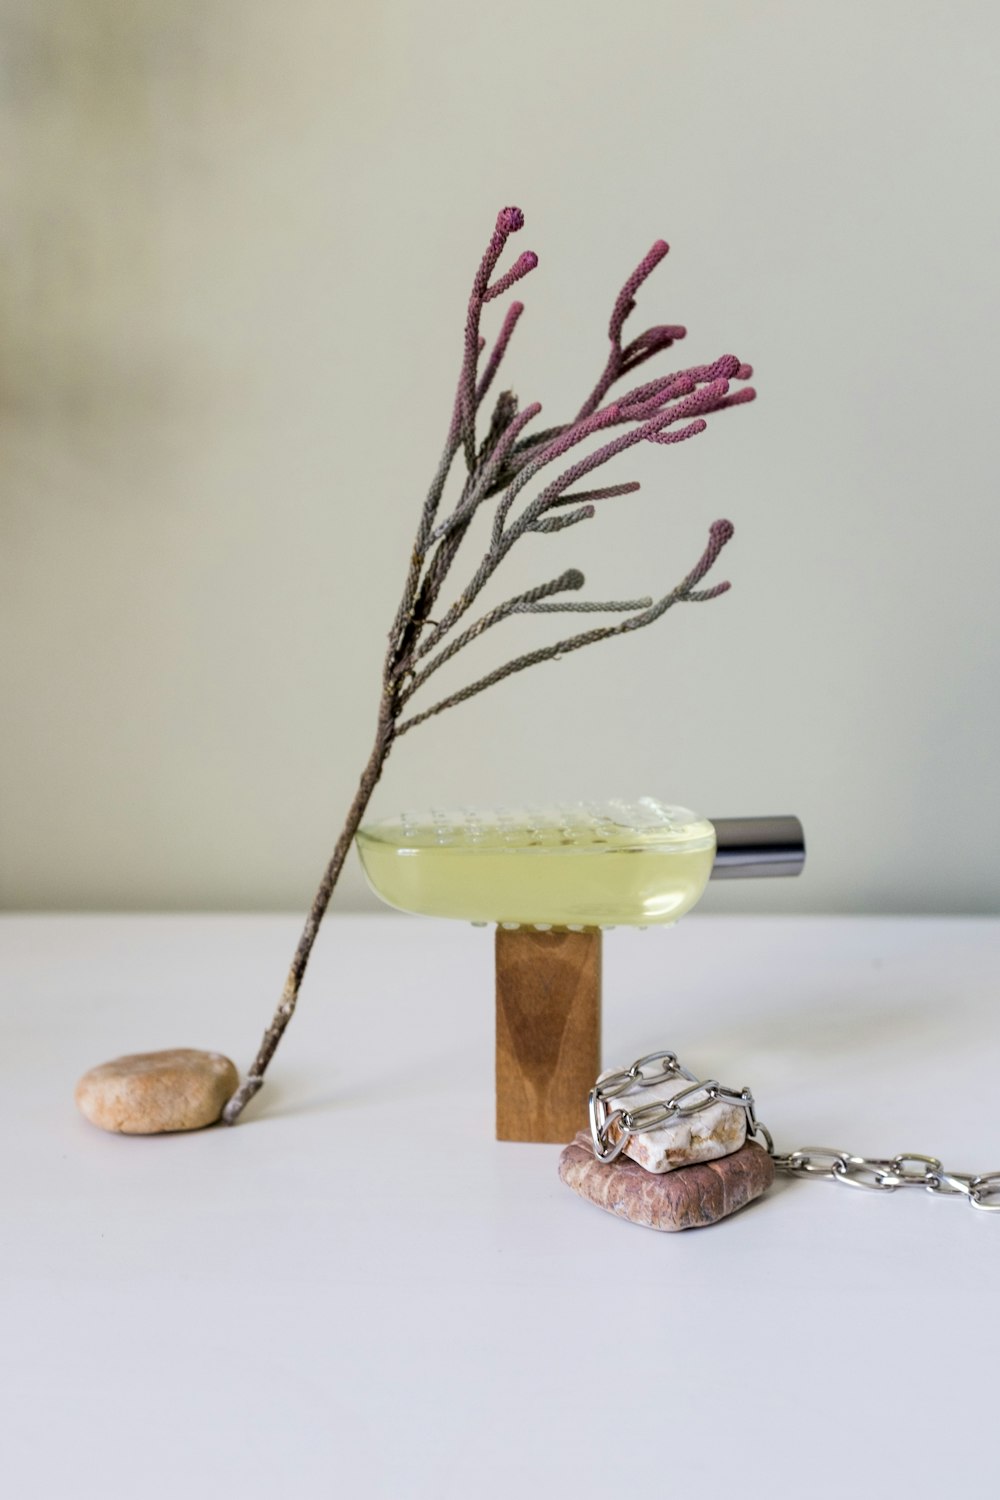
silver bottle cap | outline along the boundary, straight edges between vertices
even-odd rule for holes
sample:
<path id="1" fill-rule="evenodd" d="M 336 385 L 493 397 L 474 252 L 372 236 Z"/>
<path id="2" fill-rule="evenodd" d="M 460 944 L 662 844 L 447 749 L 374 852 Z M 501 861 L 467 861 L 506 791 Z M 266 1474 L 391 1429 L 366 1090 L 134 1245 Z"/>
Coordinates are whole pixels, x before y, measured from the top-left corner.
<path id="1" fill-rule="evenodd" d="M 790 815 L 710 819 L 716 830 L 717 846 L 710 879 L 752 878 L 799 875 L 805 862 L 805 844 L 802 824 L 797 817 Z"/>

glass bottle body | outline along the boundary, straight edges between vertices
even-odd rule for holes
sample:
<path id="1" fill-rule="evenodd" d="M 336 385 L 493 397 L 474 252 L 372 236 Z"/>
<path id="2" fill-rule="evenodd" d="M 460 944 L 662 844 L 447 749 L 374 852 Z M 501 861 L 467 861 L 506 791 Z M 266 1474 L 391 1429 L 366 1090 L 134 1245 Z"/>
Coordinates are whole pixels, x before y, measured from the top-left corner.
<path id="1" fill-rule="evenodd" d="M 550 808 L 408 815 L 362 827 L 356 840 L 368 882 L 383 901 L 402 910 L 474 921 L 559 927 L 647 926 L 673 923 L 698 902 L 711 875 L 716 846 L 714 825 L 688 810 L 643 798 L 634 803 L 616 802 Z"/>

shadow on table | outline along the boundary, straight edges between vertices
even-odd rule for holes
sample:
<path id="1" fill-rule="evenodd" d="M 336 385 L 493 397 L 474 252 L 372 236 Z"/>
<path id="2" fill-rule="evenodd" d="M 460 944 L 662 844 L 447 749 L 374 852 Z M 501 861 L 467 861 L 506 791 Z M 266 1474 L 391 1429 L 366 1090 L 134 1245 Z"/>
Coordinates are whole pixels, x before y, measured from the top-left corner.
<path id="1" fill-rule="evenodd" d="M 456 1048 L 422 1061 L 418 1068 L 408 1067 L 404 1057 L 387 1063 L 383 1057 L 375 1074 L 344 1073 L 334 1067 L 319 1086 L 316 1073 L 284 1071 L 272 1082 L 270 1077 L 247 1111 L 244 1121 L 327 1113 L 343 1108 L 377 1107 L 381 1110 L 407 1103 L 427 1103 L 448 1093 L 457 1078 L 482 1076 L 492 1082 L 488 1062 L 479 1067 L 468 1051 Z"/>

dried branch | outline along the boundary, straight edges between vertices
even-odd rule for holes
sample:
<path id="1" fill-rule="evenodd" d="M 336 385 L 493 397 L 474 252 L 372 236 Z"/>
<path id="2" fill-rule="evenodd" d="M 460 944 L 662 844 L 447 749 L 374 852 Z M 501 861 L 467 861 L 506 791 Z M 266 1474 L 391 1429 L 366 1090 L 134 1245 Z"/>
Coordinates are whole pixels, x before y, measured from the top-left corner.
<path id="1" fill-rule="evenodd" d="M 557 497 L 550 502 L 550 508 L 583 502 L 592 503 L 603 499 L 617 497 L 632 493 L 638 492 L 641 487 L 638 480 L 586 491 L 573 492 Z"/>
<path id="2" fill-rule="evenodd" d="M 595 507 L 591 505 L 585 505 L 565 516 L 541 518 L 531 522 L 525 529 L 537 533 L 552 533 L 563 530 L 582 521 L 592 519 L 596 513 Z"/>
<path id="3" fill-rule="evenodd" d="M 612 345 L 605 368 L 598 382 L 577 415 L 577 422 L 597 409 L 605 394 L 625 370 L 627 355 L 622 347 L 621 338 L 624 323 L 635 307 L 635 293 L 669 251 L 666 241 L 657 240 L 646 255 L 626 281 L 614 304 L 609 325 L 609 336 Z M 668 347 L 677 338 L 684 338 L 686 330 L 679 326 L 663 332 L 669 334 L 659 347 Z M 644 338 L 655 345 L 654 330 L 648 330 Z M 637 339 L 630 348 L 630 353 L 636 352 Z M 640 363 L 642 359 L 636 358 L 634 363 Z"/>
<path id="4" fill-rule="evenodd" d="M 572 569 L 547 583 L 538 586 L 497 606 L 453 640 L 434 657 L 421 672 L 414 674 L 408 686 L 399 694 L 398 704 L 401 708 L 429 676 L 465 646 L 480 636 L 489 628 L 515 613 L 540 608 L 539 602 L 555 593 L 582 587 L 585 581 L 584 576 L 579 570 Z"/>
<path id="5" fill-rule="evenodd" d="M 463 702 L 514 673 L 549 660 L 559 659 L 573 651 L 619 634 L 629 632 L 652 623 L 677 602 L 696 602 L 719 596 L 731 587 L 727 580 L 706 591 L 694 592 L 693 585 L 704 577 L 733 533 L 732 523 L 722 519 L 712 524 L 709 543 L 695 567 L 678 585 L 660 600 L 620 623 L 587 631 L 515 658 L 397 726 L 396 735 L 401 735 L 444 710 Z"/>
<path id="6" fill-rule="evenodd" d="M 488 497 L 489 483 L 503 463 L 520 432 L 541 410 L 539 403 L 532 403 L 522 412 L 511 417 L 506 427 L 487 455 L 486 460 L 476 472 L 477 482 L 467 488 L 467 493 L 455 511 L 432 532 L 428 540 L 432 544 L 446 537 L 469 518 L 481 502 Z"/>
<path id="7" fill-rule="evenodd" d="M 518 300 L 510 305 L 494 347 L 485 365 L 476 390 L 477 400 L 481 403 L 490 387 L 505 353 L 517 323 L 524 310 L 524 304 Z"/>
<path id="8" fill-rule="evenodd" d="M 519 607 L 514 613 L 575 612 L 630 612 L 643 609 L 652 605 L 653 601 L 650 595 L 636 600 L 622 601 L 594 601 L 590 600 L 542 603 Z"/>
<path id="9" fill-rule="evenodd" d="M 473 281 L 465 323 L 461 367 L 444 448 L 422 507 L 400 601 L 389 633 L 374 744 L 343 827 L 311 907 L 276 1010 L 247 1077 L 224 1111 L 225 1122 L 233 1124 L 256 1093 L 293 1012 L 313 945 L 346 856 L 396 737 L 521 670 L 653 623 L 676 603 L 705 602 L 727 591 L 729 582 L 698 588 L 733 533 L 730 521 L 714 522 L 706 548 L 692 570 L 664 597 L 602 602 L 554 598 L 583 587 L 584 577 L 576 568 L 500 603 L 455 635 L 457 625 L 513 547 L 524 535 L 557 533 L 594 517 L 596 502 L 637 492 L 636 481 L 574 491 L 576 483 L 640 442 L 671 445 L 703 432 L 708 415 L 753 399 L 753 389 L 730 390 L 732 380 L 748 380 L 752 369 L 732 355 L 637 385 L 616 400 L 604 400 L 617 381 L 686 335 L 681 325 L 655 324 L 624 345 L 622 335 L 639 289 L 668 251 L 659 239 L 627 279 L 612 307 L 608 331 L 611 345 L 603 371 L 573 420 L 528 433 L 541 408 L 536 402 L 521 411 L 511 390 L 500 393 L 482 442 L 477 441 L 477 414 L 499 371 L 524 307 L 516 300 L 508 308 L 488 357 L 479 369 L 486 341 L 479 327 L 484 308 L 537 267 L 535 252 L 523 252 L 505 272 L 497 269 L 509 237 L 524 226 L 520 209 L 502 208 Z M 589 629 L 517 657 L 400 722 L 403 707 L 444 664 L 501 621 L 517 614 L 604 612 L 626 618 Z M 481 506 L 497 499 L 487 548 L 464 588 L 436 623 L 430 615 Z M 446 486 L 460 452 L 466 469 L 460 493 L 450 513 L 437 519 Z M 599 446 L 568 463 L 529 498 L 529 486 L 567 454 L 597 438 Z"/>
<path id="10" fill-rule="evenodd" d="M 510 235 L 523 227 L 523 214 L 518 207 L 506 207 L 499 213 L 494 231 L 474 280 L 466 321 L 465 352 L 459 384 L 459 436 L 464 447 L 467 467 L 471 473 L 475 466 L 476 371 L 479 351 L 479 323 L 483 306 L 488 299 L 500 293 L 510 281 L 505 276 L 491 288 L 489 280 Z M 525 256 L 521 256 L 509 276 L 511 280 L 519 279 L 537 266 L 537 257 L 530 252 Z"/>
<path id="11" fill-rule="evenodd" d="M 447 479 L 459 448 L 464 446 L 467 466 L 471 474 L 475 461 L 475 421 L 476 411 L 498 369 L 524 305 L 516 302 L 509 309 L 480 383 L 476 384 L 476 367 L 486 340 L 479 334 L 479 322 L 489 289 L 489 280 L 509 236 L 523 227 L 523 214 L 518 207 L 506 207 L 498 215 L 494 231 L 475 277 L 467 314 L 462 368 L 445 446 L 423 507 L 401 601 L 390 632 L 386 671 L 391 668 L 393 655 L 408 643 L 413 633 L 412 625 L 422 617 L 415 607 L 430 534 Z M 522 255 L 520 275 L 524 275 L 538 263 L 532 254 L 530 266 Z"/>

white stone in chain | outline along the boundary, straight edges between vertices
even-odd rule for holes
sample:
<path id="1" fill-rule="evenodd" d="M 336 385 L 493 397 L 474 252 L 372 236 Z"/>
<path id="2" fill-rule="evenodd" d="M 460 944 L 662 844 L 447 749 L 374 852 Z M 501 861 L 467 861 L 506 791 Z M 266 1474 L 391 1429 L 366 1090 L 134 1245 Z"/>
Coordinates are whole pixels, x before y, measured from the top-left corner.
<path id="1" fill-rule="evenodd" d="M 638 1129 L 631 1134 L 623 1153 L 651 1173 L 664 1173 L 684 1165 L 721 1158 L 738 1149 L 746 1138 L 746 1114 L 744 1108 L 719 1099 L 696 1113 L 676 1115 L 654 1128 Z M 619 1110 L 668 1103 L 692 1085 L 683 1075 L 660 1079 L 642 1086 L 641 1093 L 625 1092 L 613 1101 Z M 598 1081 L 598 1085 L 612 1074 L 618 1070 L 607 1070 Z"/>
<path id="2" fill-rule="evenodd" d="M 747 1106 L 727 1098 L 702 1100 L 699 1090 L 719 1087 L 700 1083 L 669 1054 L 652 1054 L 647 1058 L 639 1059 L 630 1070 L 608 1069 L 600 1075 L 594 1091 L 603 1099 L 608 1097 L 601 1085 L 613 1084 L 608 1091 L 613 1110 L 634 1113 L 636 1118 L 622 1152 L 652 1174 L 661 1174 L 683 1166 L 719 1159 L 733 1153 L 744 1143 L 747 1133 Z M 665 1055 L 674 1065 L 672 1070 L 647 1077 L 641 1071 L 642 1065 Z M 678 1108 L 668 1119 L 647 1125 L 642 1117 L 655 1119 L 663 1106 L 670 1107 L 676 1100 Z M 626 1087 L 620 1087 L 629 1072 L 634 1075 Z M 693 1096 L 682 1108 L 681 1095 Z M 621 1126 L 612 1129 L 613 1138 Z"/>

